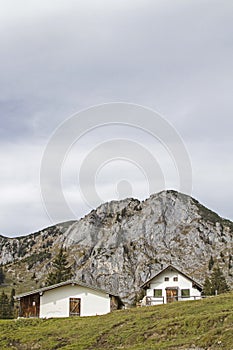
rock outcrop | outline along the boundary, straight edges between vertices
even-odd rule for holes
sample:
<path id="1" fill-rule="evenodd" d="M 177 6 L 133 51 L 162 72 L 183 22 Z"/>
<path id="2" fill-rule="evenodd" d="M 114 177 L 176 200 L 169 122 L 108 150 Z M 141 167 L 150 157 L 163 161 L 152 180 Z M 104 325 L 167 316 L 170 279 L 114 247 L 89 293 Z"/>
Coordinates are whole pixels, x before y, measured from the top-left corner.
<path id="1" fill-rule="evenodd" d="M 142 202 L 132 198 L 103 204 L 78 221 L 59 224 L 29 236 L 10 239 L 0 236 L 0 263 L 7 264 L 5 268 L 8 272 L 12 282 L 17 284 L 20 280 L 22 290 L 26 271 L 34 275 L 35 283 L 42 284 L 50 268 L 52 259 L 61 245 L 65 246 L 76 278 L 91 284 L 110 290 L 120 295 L 124 302 L 131 304 L 140 298 L 140 285 L 161 269 L 170 263 L 183 270 L 201 283 L 209 272 L 209 263 L 211 256 L 222 269 L 230 285 L 233 285 L 233 258 L 231 254 L 233 250 L 233 223 L 220 217 L 200 204 L 195 199 L 174 191 L 163 191 Z"/>

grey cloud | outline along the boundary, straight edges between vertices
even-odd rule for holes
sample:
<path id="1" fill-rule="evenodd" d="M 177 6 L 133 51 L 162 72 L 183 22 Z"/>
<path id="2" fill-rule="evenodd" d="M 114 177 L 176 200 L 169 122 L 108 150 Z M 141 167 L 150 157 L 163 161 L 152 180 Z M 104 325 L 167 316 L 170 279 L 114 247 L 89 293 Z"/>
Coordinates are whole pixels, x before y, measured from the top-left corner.
<path id="1" fill-rule="evenodd" d="M 23 139 L 25 152 L 31 145 L 39 143 L 42 149 L 34 158 L 37 163 L 35 169 L 39 168 L 40 160 L 48 139 L 56 127 L 77 110 L 96 104 L 113 101 L 128 101 L 148 106 L 160 112 L 176 129 L 181 135 L 191 156 L 194 174 L 194 195 L 217 210 L 223 215 L 229 216 L 232 170 L 227 164 L 231 161 L 232 149 L 232 138 L 233 46 L 232 30 L 233 3 L 227 0 L 219 1 L 198 0 L 134 1 L 66 1 L 30 1 L 4 3 L 0 16 L 0 110 L 0 141 L 2 150 L 9 142 L 15 147 L 9 159 L 13 162 L 19 144 Z M 25 168 L 25 177 L 29 183 L 39 185 L 34 177 L 27 178 Z M 221 188 L 221 194 L 214 195 L 213 188 Z M 6 167 L 11 171 L 13 165 L 6 162 Z M 10 233 L 10 228 L 5 223 L 4 230 Z M 12 200 L 12 210 L 15 209 L 14 199 L 9 195 Z M 212 179 L 209 183 L 206 179 L 207 173 Z M 20 222 L 21 232 L 26 230 Z M 226 199 L 217 201 L 218 196 Z M 221 174 L 215 169 L 222 168 Z"/>

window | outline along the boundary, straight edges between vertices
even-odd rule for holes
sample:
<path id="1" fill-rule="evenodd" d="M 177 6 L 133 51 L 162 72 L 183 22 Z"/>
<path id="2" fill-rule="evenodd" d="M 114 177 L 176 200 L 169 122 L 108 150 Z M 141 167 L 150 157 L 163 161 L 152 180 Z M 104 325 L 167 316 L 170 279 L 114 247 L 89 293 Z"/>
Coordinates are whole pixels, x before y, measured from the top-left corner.
<path id="1" fill-rule="evenodd" d="M 184 298 L 189 298 L 190 296 L 190 290 L 188 289 L 182 289 L 181 292 L 181 297 Z"/>
<path id="2" fill-rule="evenodd" d="M 169 281 L 169 277 L 165 277 L 164 279 L 165 281 Z"/>
<path id="3" fill-rule="evenodd" d="M 177 282 L 178 281 L 178 277 L 176 275 L 173 279 L 173 281 Z"/>
<path id="4" fill-rule="evenodd" d="M 154 297 L 162 297 L 162 289 L 154 289 Z"/>

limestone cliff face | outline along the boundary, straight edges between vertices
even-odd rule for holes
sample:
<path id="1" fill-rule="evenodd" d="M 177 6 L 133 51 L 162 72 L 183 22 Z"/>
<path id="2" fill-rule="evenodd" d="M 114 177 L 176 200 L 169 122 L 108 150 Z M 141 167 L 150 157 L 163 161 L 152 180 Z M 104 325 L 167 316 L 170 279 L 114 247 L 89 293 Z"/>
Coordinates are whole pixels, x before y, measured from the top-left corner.
<path id="1" fill-rule="evenodd" d="M 57 225 L 33 235 L 27 237 L 11 239 L 0 237 L 0 263 L 7 263 L 13 278 L 16 261 L 20 261 L 23 268 L 36 274 L 38 283 L 43 280 L 50 267 L 50 262 L 61 243 L 66 247 L 70 261 L 73 265 L 76 278 L 91 284 L 97 285 L 117 293 L 127 303 L 133 303 L 135 299 L 140 297 L 140 285 L 166 265 L 171 263 L 201 282 L 209 272 L 208 265 L 211 255 L 222 269 L 229 283 L 233 286 L 233 258 L 231 254 L 233 250 L 233 223 L 220 217 L 201 205 L 192 198 L 174 191 L 163 191 L 142 202 L 135 199 L 127 199 L 103 204 L 78 221 Z M 14 277 L 22 280 L 19 274 Z M 42 255 L 39 263 L 39 255 Z"/>

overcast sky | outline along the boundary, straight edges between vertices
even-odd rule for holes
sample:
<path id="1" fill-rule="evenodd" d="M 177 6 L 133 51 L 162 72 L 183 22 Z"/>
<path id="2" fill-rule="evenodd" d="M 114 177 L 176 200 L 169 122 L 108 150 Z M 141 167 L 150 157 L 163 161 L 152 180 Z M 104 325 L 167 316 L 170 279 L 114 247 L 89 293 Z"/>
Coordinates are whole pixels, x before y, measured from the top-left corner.
<path id="1" fill-rule="evenodd" d="M 1 161 L 0 184 L 0 234 L 11 236 L 27 234 L 54 224 L 47 212 L 41 197 L 40 178 L 41 161 L 48 142 L 56 129 L 72 115 L 93 105 L 112 102 L 127 102 L 145 106 L 160 113 L 180 136 L 185 145 L 191 161 L 193 174 L 192 196 L 225 218 L 233 219 L 232 205 L 233 191 L 233 164 L 232 160 L 233 148 L 232 132 L 233 126 L 233 2 L 228 0 L 117 0 L 84 0 L 46 0 L 34 1 L 0 0 L 0 109 L 1 113 L 0 136 L 0 157 Z M 167 156 L 163 148 L 141 132 L 123 126 L 115 127 L 110 126 L 108 130 L 103 128 L 91 133 L 70 148 L 61 170 L 63 175 L 62 183 L 65 197 L 74 214 L 73 219 L 78 218 L 91 211 L 82 196 L 77 179 L 79 169 L 90 151 L 106 139 L 128 139 L 138 142 L 154 154 L 164 173 L 165 185 L 159 184 L 157 189 L 172 188 L 180 190 L 173 170 L 165 160 Z M 130 195 L 143 199 L 150 195 L 145 174 L 133 162 L 114 159 L 99 167 L 95 186 L 103 201 L 120 198 Z M 72 219 L 60 216 L 60 221 Z"/>

